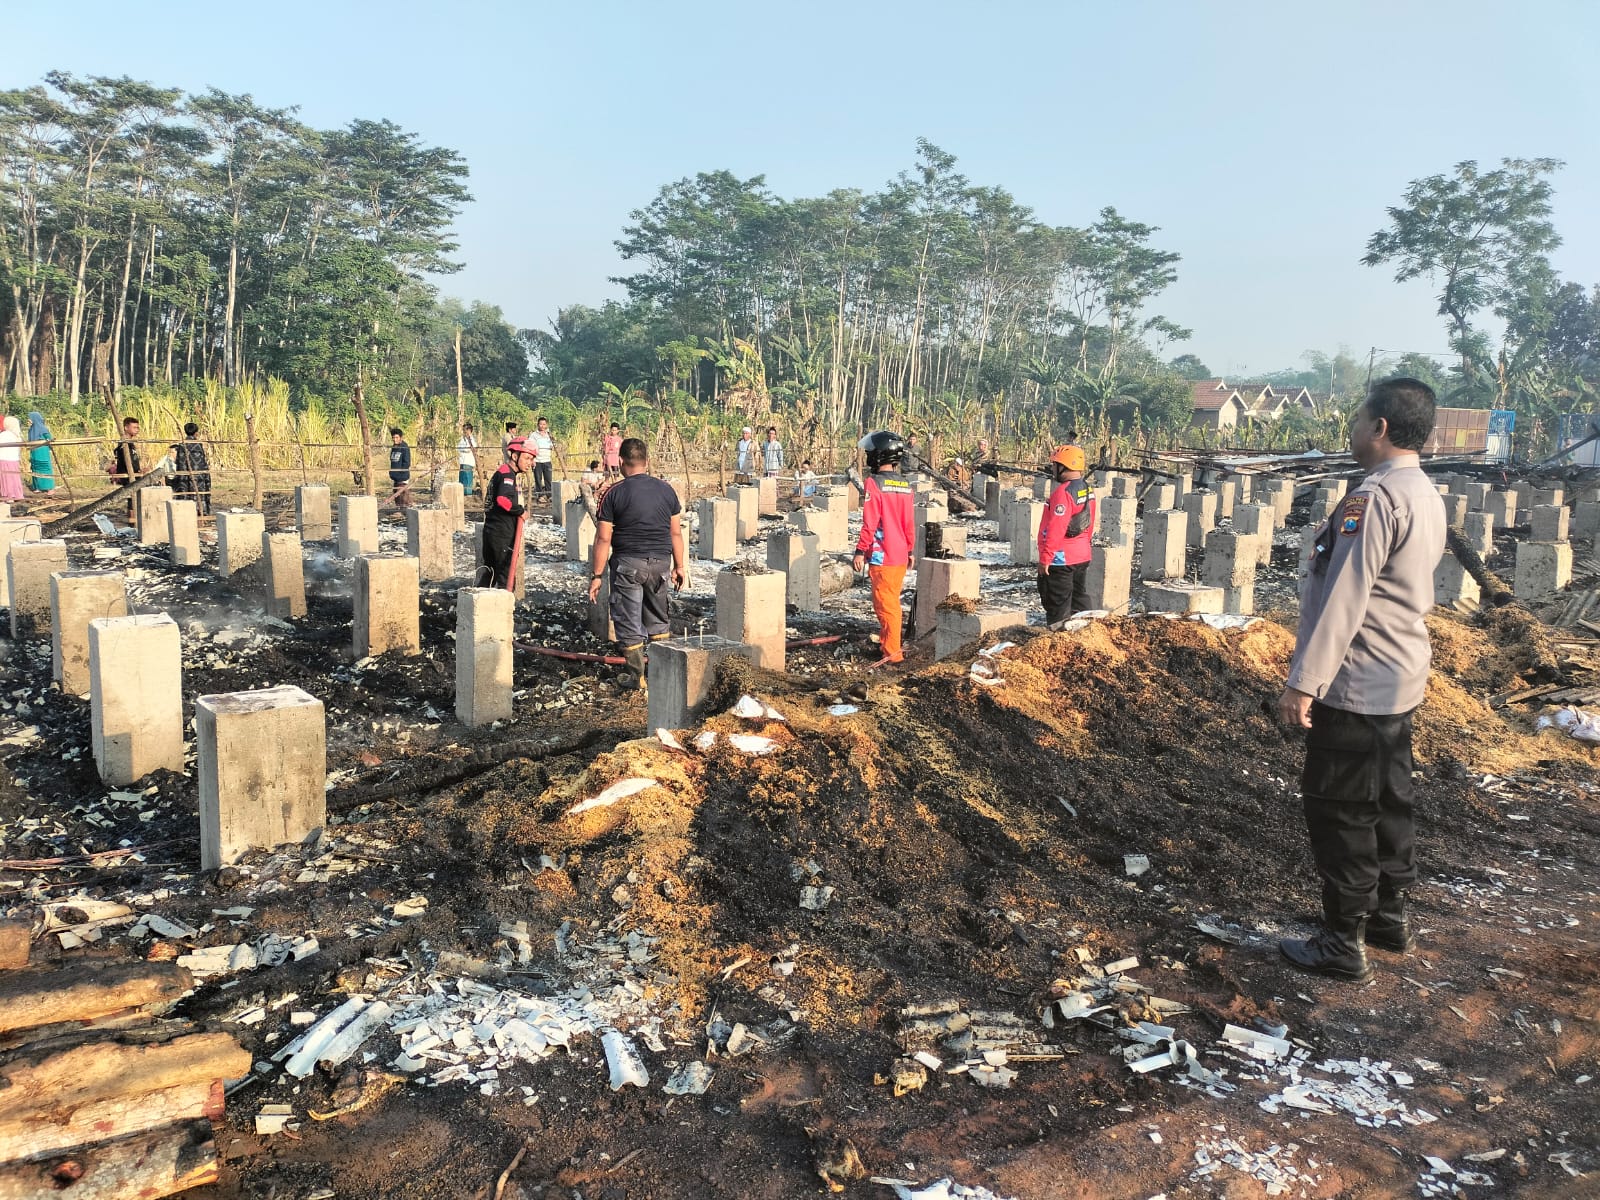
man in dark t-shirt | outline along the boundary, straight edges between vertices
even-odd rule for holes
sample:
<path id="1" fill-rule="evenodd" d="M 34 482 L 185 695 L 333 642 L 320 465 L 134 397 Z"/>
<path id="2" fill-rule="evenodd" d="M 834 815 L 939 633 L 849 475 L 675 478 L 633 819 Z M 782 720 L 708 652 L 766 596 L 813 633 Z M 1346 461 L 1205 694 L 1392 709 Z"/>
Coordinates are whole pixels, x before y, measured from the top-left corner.
<path id="1" fill-rule="evenodd" d="M 589 593 L 590 603 L 596 602 L 609 563 L 610 573 L 610 615 L 628 667 L 627 683 L 643 687 L 646 643 L 670 637 L 667 583 L 681 590 L 686 578 L 687 546 L 681 523 L 681 505 L 673 487 L 648 473 L 648 451 L 642 439 L 627 438 L 620 447 L 622 479 L 606 490 L 600 502 Z"/>

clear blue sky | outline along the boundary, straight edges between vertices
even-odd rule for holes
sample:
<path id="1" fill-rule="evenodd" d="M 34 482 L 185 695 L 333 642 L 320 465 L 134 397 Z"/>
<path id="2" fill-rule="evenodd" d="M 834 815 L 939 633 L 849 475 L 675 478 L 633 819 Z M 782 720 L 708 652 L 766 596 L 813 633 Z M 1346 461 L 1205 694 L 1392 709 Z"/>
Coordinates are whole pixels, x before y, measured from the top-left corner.
<path id="1" fill-rule="evenodd" d="M 16 5 L 8 16 L 1 86 L 29 85 L 50 69 L 133 76 L 166 86 L 245 92 L 326 128 L 360 117 L 387 118 L 467 157 L 475 199 L 458 221 L 464 271 L 443 283 L 448 293 L 498 304 L 516 325 L 545 325 L 562 304 L 604 301 L 620 268 L 613 244 L 628 216 L 666 182 L 706 169 L 760 175 L 782 196 L 821 194 L 836 187 L 874 188 L 911 163 L 919 135 L 952 152 L 973 182 L 1004 186 L 1051 224 L 1087 224 L 1104 204 L 1162 229 L 1156 244 L 1181 252 L 1180 278 L 1157 308 L 1195 333 L 1186 347 L 1231 376 L 1296 365 L 1306 348 L 1443 351 L 1445 339 L 1426 284 L 1398 286 L 1357 259 L 1408 181 L 1467 159 L 1549 156 L 1568 162 L 1557 179 L 1558 270 L 1586 285 L 1600 281 L 1600 5 L 1580 0 L 1340 1 L 1315 5 L 1187 0 L 1099 3 L 698 3 L 304 3 L 225 5 L 174 0 L 146 5 L 91 0 L 70 6 Z"/>

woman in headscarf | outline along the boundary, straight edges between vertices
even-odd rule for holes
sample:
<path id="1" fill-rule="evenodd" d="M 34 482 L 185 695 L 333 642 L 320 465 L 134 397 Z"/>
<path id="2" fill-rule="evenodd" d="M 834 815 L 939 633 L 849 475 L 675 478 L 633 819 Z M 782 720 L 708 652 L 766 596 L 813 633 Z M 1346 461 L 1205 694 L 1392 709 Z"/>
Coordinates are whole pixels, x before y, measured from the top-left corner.
<path id="1" fill-rule="evenodd" d="M 52 453 L 48 444 L 37 444 L 29 451 L 29 459 L 33 490 L 40 492 L 51 492 L 55 486 Z M 30 423 L 26 440 L 31 443 L 48 443 L 52 436 L 41 413 L 32 410 L 29 414 Z"/>
<path id="2" fill-rule="evenodd" d="M 20 431 L 20 423 L 16 417 L 7 415 L 4 419 L 3 426 L 0 430 L 0 501 L 18 501 L 24 498 L 20 465 L 22 437 Z"/>

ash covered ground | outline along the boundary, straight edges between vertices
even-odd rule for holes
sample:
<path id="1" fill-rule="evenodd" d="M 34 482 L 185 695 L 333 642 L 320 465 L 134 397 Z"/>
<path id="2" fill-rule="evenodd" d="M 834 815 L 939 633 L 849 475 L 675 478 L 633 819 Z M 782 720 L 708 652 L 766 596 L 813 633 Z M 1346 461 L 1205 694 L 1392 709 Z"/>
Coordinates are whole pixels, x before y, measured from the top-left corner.
<path id="1" fill-rule="evenodd" d="M 1278 620 L 1221 628 L 1194 621 L 1119 615 L 1062 633 L 1008 630 L 1010 648 L 866 676 L 867 592 L 851 588 L 791 622 L 791 636 L 844 640 L 793 650 L 783 677 L 733 663 L 720 677 L 709 746 L 646 738 L 644 704 L 605 665 L 520 654 L 515 722 L 470 733 L 453 721 L 453 587 L 423 585 L 422 655 L 351 661 L 349 564 L 308 546 L 309 617 L 283 624 L 262 618 L 247 589 L 123 543 L 115 563 L 93 557 L 106 538 L 72 536 L 72 566 L 121 566 L 135 611 L 169 610 L 184 630 L 184 696 L 296 683 L 328 704 L 329 822 L 319 837 L 202 874 L 192 771 L 110 791 L 94 775 L 86 705 L 50 687 L 47 643 L 7 644 L 1 736 L 4 911 L 105 899 L 131 915 L 71 949 L 54 933 L 35 944 L 36 959 L 179 957 L 195 964 L 200 986 L 171 1016 L 236 1035 L 260 1069 L 229 1095 L 223 1183 L 193 1195 L 241 1197 L 764 1197 L 911 1192 L 943 1180 L 1003 1197 L 1583 1195 L 1599 1176 L 1600 812 L 1589 749 L 1487 699 L 1535 680 L 1538 628 L 1494 614 L 1434 616 L 1437 671 L 1418 722 L 1423 879 L 1416 896 L 1423 946 L 1409 958 L 1374 953 L 1378 977 L 1363 988 L 1296 974 L 1277 959 L 1276 937 L 1308 928 L 1318 903 L 1296 795 L 1301 746 L 1271 716 L 1293 638 Z M 561 563 L 557 530 L 535 524 L 520 639 L 573 652 L 605 652 L 584 629 L 582 565 Z M 279 1052 L 352 995 L 390 1008 L 382 1028 L 337 1072 L 289 1076 Z M 989 592 L 1034 607 L 1032 568 L 1011 566 L 981 520 L 970 541 Z M 1292 620 L 1294 530 L 1258 586 L 1258 606 Z M 698 563 L 674 625 L 710 630 L 712 564 Z M 257 1115 L 271 1103 L 291 1106 L 282 1132 L 257 1134 Z M 727 713 L 746 694 L 782 717 Z M 618 1067 L 648 1080 L 611 1089 Z"/>

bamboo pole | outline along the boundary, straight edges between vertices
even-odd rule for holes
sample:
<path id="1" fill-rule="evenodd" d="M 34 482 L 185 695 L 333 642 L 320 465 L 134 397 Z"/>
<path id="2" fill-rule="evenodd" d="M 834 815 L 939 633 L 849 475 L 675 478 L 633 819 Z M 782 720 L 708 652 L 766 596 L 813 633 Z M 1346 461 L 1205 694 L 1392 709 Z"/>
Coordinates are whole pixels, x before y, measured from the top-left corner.
<path id="1" fill-rule="evenodd" d="M 245 413 L 245 420 L 253 485 L 252 509 L 259 512 L 263 506 L 263 489 L 262 484 L 260 451 L 255 432 L 255 413 Z"/>
<path id="2" fill-rule="evenodd" d="M 372 462 L 372 447 L 369 422 L 366 408 L 362 383 L 358 381 L 354 387 L 353 402 L 357 413 L 361 437 L 363 460 L 362 494 L 375 495 Z"/>

